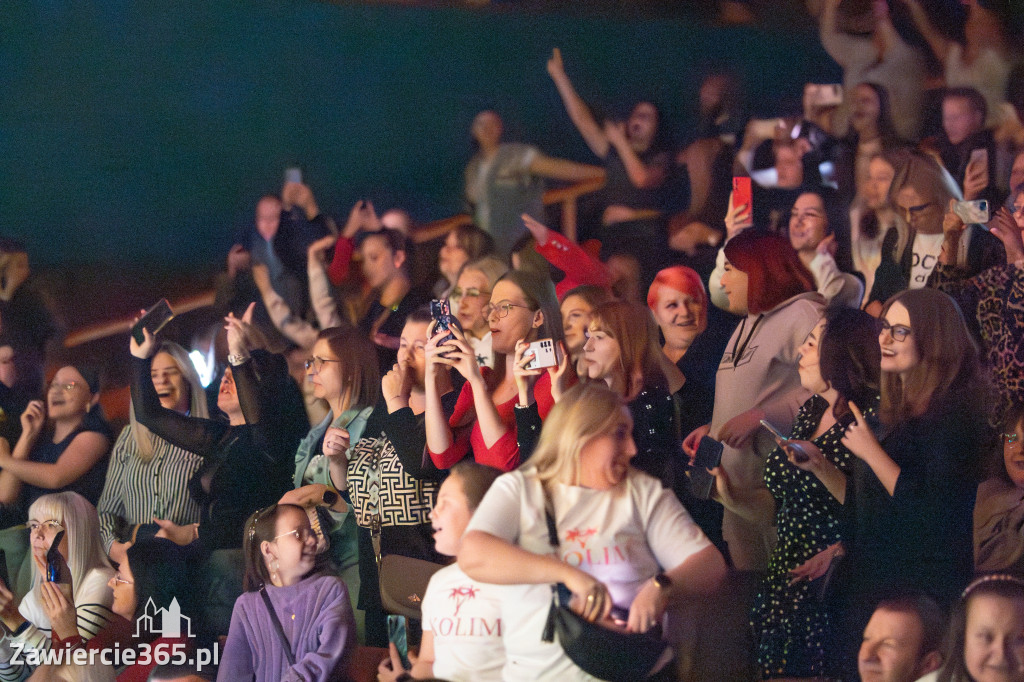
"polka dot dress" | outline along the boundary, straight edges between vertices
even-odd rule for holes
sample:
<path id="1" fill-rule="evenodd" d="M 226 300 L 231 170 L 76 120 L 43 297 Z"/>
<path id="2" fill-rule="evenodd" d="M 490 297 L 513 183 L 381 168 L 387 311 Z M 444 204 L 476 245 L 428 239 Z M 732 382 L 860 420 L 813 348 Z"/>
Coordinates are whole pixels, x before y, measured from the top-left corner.
<path id="1" fill-rule="evenodd" d="M 819 604 L 815 586 L 803 581 L 791 586 L 789 572 L 828 546 L 840 541 L 840 504 L 814 475 L 791 464 L 781 448 L 777 448 L 767 457 L 764 475 L 766 486 L 775 499 L 778 543 L 770 559 L 767 575 L 761 585 L 752 613 L 752 621 L 762 678 L 823 676 L 827 673 L 825 643 L 830 640 L 830 619 L 823 605 Z M 844 426 L 838 423 L 813 441 L 827 459 L 847 473 L 851 471 L 853 456 L 841 443 Z M 815 394 L 802 406 L 796 417 L 792 435 L 794 439 L 809 440 L 829 406 L 824 398 Z"/>

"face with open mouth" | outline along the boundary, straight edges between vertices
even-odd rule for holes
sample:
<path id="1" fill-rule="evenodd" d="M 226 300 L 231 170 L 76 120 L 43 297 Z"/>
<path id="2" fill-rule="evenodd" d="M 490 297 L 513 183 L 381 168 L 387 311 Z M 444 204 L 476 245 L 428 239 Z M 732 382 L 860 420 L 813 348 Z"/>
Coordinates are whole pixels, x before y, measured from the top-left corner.
<path id="1" fill-rule="evenodd" d="M 798 197 L 791 210 L 789 225 L 789 236 L 791 244 L 796 251 L 814 251 L 825 237 L 828 226 L 824 205 L 821 197 L 814 193 L 804 193 Z"/>
<path id="2" fill-rule="evenodd" d="M 52 420 L 84 416 L 90 408 L 92 394 L 85 379 L 73 366 L 62 367 L 54 376 L 47 392 L 47 417 Z"/>
<path id="3" fill-rule="evenodd" d="M 879 336 L 879 340 L 881 351 L 881 368 L 883 372 L 905 373 L 917 365 L 920 360 L 911 325 L 909 312 L 905 306 L 896 300 L 889 308 L 884 315 L 882 329 Z M 896 337 L 905 334 L 904 338 L 899 341 Z"/>
<path id="4" fill-rule="evenodd" d="M 615 487 L 625 479 L 628 472 L 630 460 L 638 453 L 632 435 L 633 421 L 627 407 L 623 407 L 609 429 L 589 440 L 580 450 L 579 485 L 600 490 L 608 490 Z"/>
<path id="5" fill-rule="evenodd" d="M 190 403 L 190 389 L 186 380 L 173 356 L 166 352 L 159 352 L 154 356 L 151 367 L 151 379 L 163 407 L 183 414 L 188 411 Z"/>
<path id="6" fill-rule="evenodd" d="M 435 507 L 430 514 L 436 552 L 446 556 L 456 556 L 461 545 L 462 537 L 472 516 L 461 478 L 458 474 L 451 474 L 442 484 L 438 491 Z"/>

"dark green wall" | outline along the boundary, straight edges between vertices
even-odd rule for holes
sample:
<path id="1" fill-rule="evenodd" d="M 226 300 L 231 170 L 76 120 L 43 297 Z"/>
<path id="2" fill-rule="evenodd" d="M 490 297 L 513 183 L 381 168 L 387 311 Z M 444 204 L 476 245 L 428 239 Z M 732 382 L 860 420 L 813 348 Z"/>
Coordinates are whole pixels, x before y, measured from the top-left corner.
<path id="1" fill-rule="evenodd" d="M 544 66 L 552 46 L 559 45 L 581 94 L 594 104 L 621 110 L 639 96 L 656 99 L 680 125 L 688 119 L 702 64 L 730 62 L 746 77 L 751 101 L 764 108 L 781 94 L 795 95 L 806 79 L 837 79 L 837 66 L 821 51 L 814 32 L 761 34 L 749 29 L 715 30 L 680 20 L 648 21 L 550 15 L 248 0 L 236 2 L 3 0 L 0 9 L 0 232 L 25 240 L 35 263 L 118 262 L 127 260 L 208 266 L 221 260 L 235 230 L 246 222 L 257 196 L 278 189 L 284 166 L 299 162 L 325 209 L 343 214 L 359 196 L 375 197 L 378 208 L 401 203 L 422 220 L 444 217 L 460 209 L 461 170 L 470 153 L 467 130 L 475 111 L 489 107 L 501 110 L 512 137 L 536 143 L 550 153 L 593 160 L 564 113 Z"/>

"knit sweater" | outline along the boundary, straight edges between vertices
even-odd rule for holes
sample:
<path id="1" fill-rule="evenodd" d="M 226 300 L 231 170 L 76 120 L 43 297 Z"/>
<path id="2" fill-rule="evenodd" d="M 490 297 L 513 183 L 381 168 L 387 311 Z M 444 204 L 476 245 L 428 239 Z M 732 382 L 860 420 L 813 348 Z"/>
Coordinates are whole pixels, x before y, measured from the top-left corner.
<path id="1" fill-rule="evenodd" d="M 288 587 L 267 586 L 267 591 L 286 638 L 290 642 L 295 661 L 294 665 L 288 666 L 282 643 L 262 597 L 258 591 L 245 592 L 238 599 L 233 610 L 229 632 L 218 673 L 218 682 L 249 680 L 257 682 L 306 682 L 333 680 L 341 677 L 356 648 L 356 632 L 346 584 L 335 576 L 315 575 Z"/>

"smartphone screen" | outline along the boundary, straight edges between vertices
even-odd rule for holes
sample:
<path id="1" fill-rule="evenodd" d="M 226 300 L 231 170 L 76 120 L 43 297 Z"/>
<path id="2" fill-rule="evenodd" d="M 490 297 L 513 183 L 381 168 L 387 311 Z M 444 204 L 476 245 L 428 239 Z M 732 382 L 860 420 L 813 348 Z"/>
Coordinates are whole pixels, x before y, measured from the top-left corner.
<path id="1" fill-rule="evenodd" d="M 387 618 L 389 641 L 394 644 L 399 654 L 404 669 L 408 670 L 412 667 L 408 657 L 407 625 L 405 616 L 389 614 Z"/>
<path id="2" fill-rule="evenodd" d="M 751 178 L 746 176 L 737 176 L 732 179 L 733 207 L 746 206 L 748 211 L 751 207 L 752 197 Z"/>

